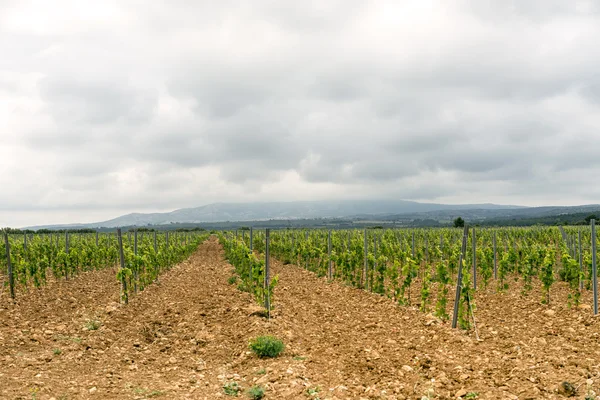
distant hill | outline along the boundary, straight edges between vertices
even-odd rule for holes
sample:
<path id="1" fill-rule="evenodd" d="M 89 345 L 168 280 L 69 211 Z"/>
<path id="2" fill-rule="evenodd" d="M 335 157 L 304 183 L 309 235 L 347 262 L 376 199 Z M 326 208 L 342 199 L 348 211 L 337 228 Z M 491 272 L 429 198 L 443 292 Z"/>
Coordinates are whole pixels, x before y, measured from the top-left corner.
<path id="1" fill-rule="evenodd" d="M 234 221 L 261 221 L 273 219 L 289 220 L 323 218 L 334 218 L 364 216 L 371 216 L 375 217 L 402 214 L 427 213 L 474 210 L 501 211 L 516 211 L 525 208 L 519 206 L 487 204 L 475 204 L 455 205 L 428 203 L 423 203 L 401 200 L 343 200 L 335 201 L 266 202 L 242 203 L 215 203 L 194 208 L 179 209 L 168 213 L 132 213 L 106 221 L 82 224 L 56 225 L 29 227 L 32 229 L 55 229 L 66 228 L 70 229 L 130 226 L 139 226 L 190 223 L 204 223 Z"/>

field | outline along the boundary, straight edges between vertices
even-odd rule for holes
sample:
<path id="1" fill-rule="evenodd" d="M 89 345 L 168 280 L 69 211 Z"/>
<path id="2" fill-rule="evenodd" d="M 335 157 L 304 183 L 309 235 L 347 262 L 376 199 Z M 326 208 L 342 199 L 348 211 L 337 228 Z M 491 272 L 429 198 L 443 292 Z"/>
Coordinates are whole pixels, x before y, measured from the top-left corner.
<path id="1" fill-rule="evenodd" d="M 32 285 L 34 274 L 17 286 L 16 301 L 12 301 L 6 288 L 0 298 L 0 399 L 112 399 L 179 398 L 202 399 L 228 398 L 223 388 L 235 382 L 242 388 L 238 397 L 247 398 L 246 390 L 256 385 L 265 388 L 265 399 L 427 399 L 472 398 L 487 399 L 594 398 L 600 391 L 600 325 L 593 313 L 590 268 L 590 230 L 583 226 L 581 252 L 575 244 L 578 228 L 568 228 L 563 236 L 558 229 L 517 229 L 477 232 L 476 244 L 478 288 L 472 289 L 472 235 L 468 236 L 464 267 L 464 294 L 470 296 L 468 304 L 461 298 L 459 326 L 454 330 L 451 325 L 462 230 L 368 231 L 367 241 L 363 231 L 332 232 L 330 241 L 327 231 L 272 231 L 270 238 L 272 290 L 264 290 L 265 266 L 265 232 L 254 232 L 251 254 L 249 231 L 229 232 L 188 244 L 199 249 L 145 281 L 147 257 L 129 283 L 143 282 L 144 287 L 124 305 L 121 267 L 116 258 L 97 268 L 77 268 L 77 275 L 67 280 L 60 273 L 47 275 L 44 285 Z M 278 358 L 261 359 L 248 350 L 249 339 L 269 333 L 284 341 L 286 348 Z M 497 235 L 497 263 L 488 263 L 494 231 Z M 271 319 L 266 318 L 261 297 L 269 293 Z M 146 253 L 153 253 L 149 235 Z M 439 299 L 447 299 L 443 313 Z M 546 292 L 548 273 L 553 279 Z"/>

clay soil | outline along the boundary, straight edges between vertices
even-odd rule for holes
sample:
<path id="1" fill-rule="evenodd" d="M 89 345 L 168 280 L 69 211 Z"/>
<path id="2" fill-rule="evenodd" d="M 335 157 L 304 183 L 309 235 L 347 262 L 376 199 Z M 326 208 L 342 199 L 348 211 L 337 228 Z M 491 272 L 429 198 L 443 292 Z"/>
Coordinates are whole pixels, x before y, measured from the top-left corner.
<path id="1" fill-rule="evenodd" d="M 414 307 L 400 306 L 384 297 L 322 279 L 298 267 L 273 262 L 273 269 L 280 279 L 275 295 L 275 309 L 270 322 L 261 316 L 250 295 L 227 282 L 233 273 L 215 237 L 203 244 L 191 258 L 162 275 L 159 282 L 136 295 L 127 306 L 119 304 L 119 286 L 113 269 L 87 273 L 69 281 L 54 282 L 42 289 L 19 294 L 15 305 L 3 294 L 0 298 L 0 399 L 204 399 L 227 398 L 222 387 L 233 380 L 245 390 L 258 384 L 266 389 L 265 399 L 414 399 L 431 398 L 528 399 L 564 398 L 568 393 L 558 388 L 567 381 L 577 390 L 574 398 L 585 399 L 592 389 L 600 393 L 600 323 L 588 307 L 567 309 L 567 289 L 557 284 L 550 307 L 540 305 L 541 293 L 535 291 L 526 297 L 521 296 L 519 284 L 512 282 L 510 290 L 500 295 L 491 288 L 477 291 L 475 313 L 480 341 L 473 332 L 459 331 Z M 275 334 L 287 344 L 284 353 L 275 359 L 259 359 L 248 350 L 248 340 L 262 334 Z M 248 398 L 242 390 L 238 397 Z M 589 293 L 583 299 L 589 305 Z"/>

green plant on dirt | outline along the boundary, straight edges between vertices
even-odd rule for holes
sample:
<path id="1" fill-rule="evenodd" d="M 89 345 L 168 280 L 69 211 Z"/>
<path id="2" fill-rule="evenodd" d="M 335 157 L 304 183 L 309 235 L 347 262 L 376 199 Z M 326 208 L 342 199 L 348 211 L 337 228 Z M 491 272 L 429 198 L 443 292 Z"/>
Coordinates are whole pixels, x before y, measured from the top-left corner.
<path id="1" fill-rule="evenodd" d="M 428 306 L 430 302 L 431 288 L 431 274 L 428 267 L 423 274 L 421 293 L 421 302 L 420 309 L 423 313 L 428 311 Z"/>
<path id="2" fill-rule="evenodd" d="M 460 291 L 459 305 L 458 312 L 458 323 L 460 328 L 468 331 L 471 327 L 471 313 L 474 307 L 473 300 L 473 290 L 471 284 L 471 276 L 470 272 L 468 268 L 464 268 L 463 271 L 462 281 Z"/>
<path id="3" fill-rule="evenodd" d="M 265 375 L 266 373 L 266 369 L 264 368 L 262 368 L 255 373 L 258 375 Z"/>
<path id="4" fill-rule="evenodd" d="M 498 269 L 498 286 L 497 288 L 500 293 L 508 288 L 508 284 L 506 280 L 509 270 L 509 257 L 508 253 L 504 253 L 499 262 Z"/>
<path id="5" fill-rule="evenodd" d="M 470 392 L 465 395 L 465 399 L 474 399 L 478 398 L 479 394 L 478 392 Z"/>
<path id="6" fill-rule="evenodd" d="M 548 248 L 542 265 L 540 278 L 542 282 L 543 288 L 543 292 L 544 296 L 542 299 L 542 304 L 550 304 L 550 288 L 554 281 L 554 273 L 555 255 L 555 251 L 550 248 Z"/>
<path id="7" fill-rule="evenodd" d="M 266 335 L 268 336 L 260 336 L 251 340 L 249 344 L 250 349 L 260 358 L 271 358 L 276 357 L 283 351 L 285 347 L 282 341 L 273 336 Z"/>
<path id="8" fill-rule="evenodd" d="M 236 275 L 229 277 L 228 282 L 228 284 L 232 285 L 236 284 L 238 279 Z"/>
<path id="9" fill-rule="evenodd" d="M 265 394 L 265 390 L 263 387 L 259 386 L 254 386 L 247 391 L 248 397 L 253 400 L 258 400 L 263 399 L 263 398 Z"/>
<path id="10" fill-rule="evenodd" d="M 98 330 L 101 326 L 103 324 L 99 321 L 95 319 L 90 319 L 86 321 L 85 326 L 86 330 L 90 331 L 94 330 Z"/>
<path id="11" fill-rule="evenodd" d="M 566 248 L 562 255 L 562 260 L 563 268 L 560 272 L 560 276 L 562 280 L 567 282 L 571 291 L 568 296 L 568 306 L 569 308 L 573 306 L 577 307 L 579 305 L 581 296 L 581 292 L 579 289 L 579 282 L 581 277 L 581 273 L 578 262 L 567 253 Z"/>
<path id="12" fill-rule="evenodd" d="M 418 275 L 418 265 L 416 261 L 410 257 L 407 257 L 404 263 L 403 268 L 403 273 L 404 279 L 400 291 L 400 296 L 399 303 L 406 305 L 410 305 L 411 300 L 410 297 L 410 287 L 414 278 Z"/>
<path id="13" fill-rule="evenodd" d="M 224 393 L 229 396 L 232 396 L 237 397 L 239 393 L 241 390 L 241 388 L 237 382 L 234 381 L 226 383 L 223 387 Z"/>
<path id="14" fill-rule="evenodd" d="M 391 266 L 387 268 L 386 272 L 387 278 L 390 281 L 388 297 L 397 302 L 400 294 L 400 289 L 398 280 L 399 278 L 399 272 L 401 268 L 400 262 L 398 260 L 394 260 Z"/>
<path id="15" fill-rule="evenodd" d="M 385 288 L 384 284 L 385 278 L 385 273 L 388 268 L 387 267 L 388 258 L 384 255 L 380 255 L 376 261 L 376 273 L 374 285 L 373 292 L 380 294 L 385 294 Z"/>
<path id="16" fill-rule="evenodd" d="M 448 300 L 449 284 L 451 283 L 451 279 L 448 267 L 446 263 L 442 261 L 437 264 L 436 271 L 437 279 L 439 283 L 438 297 L 436 304 L 435 316 L 443 320 L 448 320 L 449 316 L 447 313 L 447 304 Z"/>
<path id="17" fill-rule="evenodd" d="M 254 296 L 256 302 L 261 306 L 267 307 L 268 303 L 267 315 L 269 315 L 274 303 L 274 291 L 278 281 L 278 276 L 271 277 L 269 285 L 265 285 L 265 277 L 266 271 L 264 259 L 259 259 L 254 252 L 249 249 L 244 242 L 240 240 L 230 239 L 225 235 L 221 235 L 220 238 L 225 250 L 225 254 L 229 262 L 234 266 L 236 273 L 240 280 L 238 287 L 239 290 L 250 293 Z M 228 281 L 233 284 L 232 278 Z M 255 246 L 255 250 L 260 250 Z"/>
<path id="18" fill-rule="evenodd" d="M 314 388 L 308 388 L 306 392 L 308 396 L 316 396 L 321 390 L 322 389 L 318 386 Z"/>
<path id="19" fill-rule="evenodd" d="M 493 251 L 490 247 L 483 250 L 481 248 L 477 248 L 477 257 L 481 262 L 481 276 L 483 283 L 483 287 L 487 288 L 490 280 L 493 274 Z"/>
<path id="20" fill-rule="evenodd" d="M 55 348 L 54 350 L 53 348 L 53 354 L 55 355 L 59 355 L 63 352 L 58 348 Z"/>

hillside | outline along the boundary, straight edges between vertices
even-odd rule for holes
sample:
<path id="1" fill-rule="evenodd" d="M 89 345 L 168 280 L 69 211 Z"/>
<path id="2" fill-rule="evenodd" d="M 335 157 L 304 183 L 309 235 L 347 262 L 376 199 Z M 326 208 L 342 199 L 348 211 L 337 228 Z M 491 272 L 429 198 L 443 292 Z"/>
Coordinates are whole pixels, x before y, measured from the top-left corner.
<path id="1" fill-rule="evenodd" d="M 289 220 L 319 218 L 334 218 L 360 216 L 380 216 L 398 214 L 438 212 L 436 211 L 481 210 L 517 210 L 523 208 L 518 206 L 487 204 L 475 204 L 455 205 L 427 203 L 399 200 L 365 200 L 359 201 L 346 200 L 342 201 L 316 201 L 282 202 L 228 203 L 215 203 L 199 207 L 179 209 L 171 212 L 163 213 L 134 213 L 125 215 L 106 221 L 81 224 L 43 226 L 30 227 L 31 229 L 76 228 L 94 228 L 107 227 L 160 225 L 176 223 L 203 223 L 233 221 L 256 221 L 274 219 Z"/>

